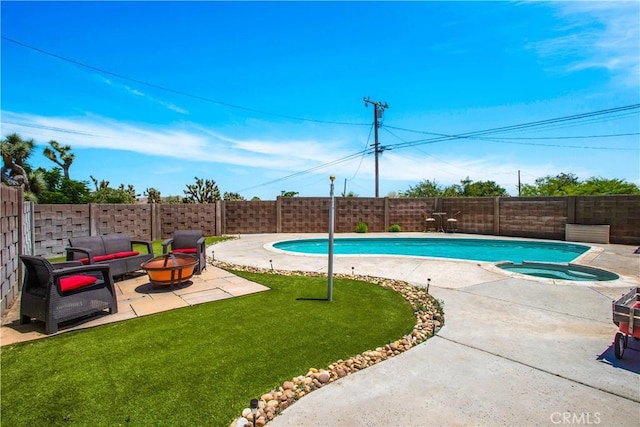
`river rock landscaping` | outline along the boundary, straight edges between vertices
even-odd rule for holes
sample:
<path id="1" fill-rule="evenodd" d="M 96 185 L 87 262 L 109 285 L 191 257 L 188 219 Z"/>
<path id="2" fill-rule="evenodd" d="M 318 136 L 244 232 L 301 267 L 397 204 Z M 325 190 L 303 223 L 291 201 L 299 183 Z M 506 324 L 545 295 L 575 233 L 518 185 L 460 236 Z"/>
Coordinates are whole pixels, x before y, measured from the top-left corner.
<path id="1" fill-rule="evenodd" d="M 444 323 L 442 303 L 430 296 L 427 289 L 402 281 L 362 275 L 334 274 L 334 277 L 354 279 L 376 284 L 383 287 L 392 289 L 405 298 L 414 310 L 416 323 L 411 333 L 383 346 L 343 360 L 339 360 L 323 368 L 310 368 L 307 373 L 288 380 L 276 389 L 259 397 L 255 426 L 263 426 L 285 409 L 307 394 L 348 375 L 376 364 L 410 349 L 436 334 Z M 209 259 L 211 264 L 222 269 L 253 272 L 257 273 L 295 276 L 326 276 L 326 274 L 299 271 L 269 270 L 226 263 Z M 234 427 L 253 426 L 253 415 L 250 408 L 245 408 L 240 416 L 230 424 Z"/>

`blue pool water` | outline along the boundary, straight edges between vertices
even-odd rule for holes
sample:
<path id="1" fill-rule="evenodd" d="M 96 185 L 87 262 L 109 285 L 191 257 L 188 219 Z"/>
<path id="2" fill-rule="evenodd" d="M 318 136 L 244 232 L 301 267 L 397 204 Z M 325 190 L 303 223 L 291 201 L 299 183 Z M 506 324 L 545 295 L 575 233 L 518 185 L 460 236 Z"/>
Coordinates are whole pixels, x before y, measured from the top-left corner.
<path id="1" fill-rule="evenodd" d="M 529 261 L 563 263 L 570 262 L 588 250 L 589 246 L 565 243 L 512 240 L 508 240 L 449 238 L 335 238 L 334 243 L 334 255 L 403 255 L 471 260 L 488 262 L 509 261 L 516 263 Z M 328 239 L 308 239 L 285 241 L 273 244 L 274 248 L 285 251 L 310 254 L 328 254 Z"/>

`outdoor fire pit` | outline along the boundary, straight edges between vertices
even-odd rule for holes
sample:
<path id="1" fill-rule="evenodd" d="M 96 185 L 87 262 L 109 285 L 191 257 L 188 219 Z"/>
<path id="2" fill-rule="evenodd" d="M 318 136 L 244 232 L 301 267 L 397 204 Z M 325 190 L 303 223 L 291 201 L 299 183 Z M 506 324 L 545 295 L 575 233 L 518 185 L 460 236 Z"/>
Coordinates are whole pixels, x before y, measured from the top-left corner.
<path id="1" fill-rule="evenodd" d="M 198 263 L 197 259 L 191 255 L 179 253 L 170 253 L 156 257 L 141 264 L 141 268 L 145 270 L 149 276 L 150 283 L 154 285 L 165 286 L 169 286 L 180 285 L 191 278 Z"/>

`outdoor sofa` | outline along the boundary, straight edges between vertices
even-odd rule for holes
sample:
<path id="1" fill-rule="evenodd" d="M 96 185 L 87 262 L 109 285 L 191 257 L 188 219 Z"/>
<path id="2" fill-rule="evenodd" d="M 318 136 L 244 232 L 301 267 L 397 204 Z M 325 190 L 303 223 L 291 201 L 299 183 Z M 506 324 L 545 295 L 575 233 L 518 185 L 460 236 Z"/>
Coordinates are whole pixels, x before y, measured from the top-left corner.
<path id="1" fill-rule="evenodd" d="M 153 251 L 151 242 L 143 240 L 132 240 L 127 234 L 117 233 L 94 236 L 75 237 L 69 238 L 69 247 L 65 248 L 67 261 L 78 261 L 90 265 L 96 263 L 108 264 L 111 268 L 111 273 L 113 277 L 119 277 L 136 271 L 141 269 L 141 264 L 153 258 Z M 145 252 L 141 253 L 133 248 L 134 243 L 146 246 Z"/>
<path id="2" fill-rule="evenodd" d="M 43 257 L 19 255 L 25 267 L 25 274 L 21 292 L 20 311 L 20 324 L 30 323 L 33 318 L 45 322 L 45 334 L 52 334 L 57 332 L 59 323 L 75 319 L 108 309 L 111 314 L 117 313 L 117 302 L 114 284 L 109 265 L 105 264 L 84 265 L 78 261 L 65 262 L 52 264 Z"/>

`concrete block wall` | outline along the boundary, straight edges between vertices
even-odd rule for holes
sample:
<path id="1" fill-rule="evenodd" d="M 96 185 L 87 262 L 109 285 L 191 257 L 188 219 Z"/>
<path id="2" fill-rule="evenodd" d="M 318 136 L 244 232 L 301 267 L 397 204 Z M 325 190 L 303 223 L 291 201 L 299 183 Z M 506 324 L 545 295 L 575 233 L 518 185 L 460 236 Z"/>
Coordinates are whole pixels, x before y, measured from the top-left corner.
<path id="1" fill-rule="evenodd" d="M 282 197 L 278 199 L 280 206 L 280 232 L 287 233 L 301 232 L 306 233 L 328 231 L 329 209 L 329 198 L 322 198 Z"/>
<path id="2" fill-rule="evenodd" d="M 36 204 L 34 207 L 34 227 L 33 231 L 34 239 L 34 252 L 36 255 L 49 256 L 64 254 L 64 248 L 68 246 L 68 237 L 88 236 L 91 235 L 91 220 L 90 209 L 91 205 L 83 205 L 61 204 L 46 205 Z"/>
<path id="3" fill-rule="evenodd" d="M 399 224 L 402 232 L 420 232 L 426 230 L 426 224 L 425 220 L 428 215 L 434 208 L 435 198 L 396 199 L 388 199 L 388 225 Z"/>
<path id="4" fill-rule="evenodd" d="M 569 222 L 588 225 L 610 224 L 610 241 L 613 243 L 628 244 L 638 244 L 640 231 L 640 205 L 638 196 L 599 196 L 596 198 L 585 196 L 575 197 L 575 220 Z"/>
<path id="5" fill-rule="evenodd" d="M 567 197 L 541 197 L 539 198 L 505 198 L 500 200 L 499 215 L 499 235 L 521 237 L 563 240 L 567 221 Z"/>
<path id="6" fill-rule="evenodd" d="M 225 201 L 223 203 L 225 220 L 224 225 L 225 229 L 219 234 L 245 234 L 268 233 L 277 233 L 277 201 Z"/>
<path id="7" fill-rule="evenodd" d="M 95 225 L 95 230 L 92 229 L 91 235 L 98 235 L 116 233 L 126 233 L 133 239 L 152 240 L 152 227 L 151 216 L 152 204 L 137 204 L 133 205 L 117 204 L 91 204 L 92 211 L 91 216 L 95 219 L 92 225 Z"/>
<path id="8" fill-rule="evenodd" d="M 427 211 L 445 212 L 450 216 L 459 210 L 457 229 L 462 233 L 512 236 L 560 240 L 564 239 L 566 224 L 611 224 L 611 243 L 640 244 L 640 196 L 585 196 L 578 197 L 502 198 L 431 198 L 409 199 L 335 197 L 336 218 L 335 229 L 337 233 L 353 232 L 359 221 L 367 222 L 370 232 L 386 232 L 390 224 L 399 224 L 403 231 L 424 232 L 424 216 Z M 153 240 L 169 238 L 176 229 L 200 228 L 208 235 L 267 233 L 322 233 L 328 231 L 329 198 L 291 198 L 281 197 L 274 201 L 220 201 L 215 204 L 103 205 L 34 205 L 33 246 L 35 255 L 56 256 L 63 255 L 67 237 L 111 233 L 126 233 L 135 238 Z"/>
<path id="9" fill-rule="evenodd" d="M 18 255 L 22 254 L 21 241 L 21 232 L 23 208 L 22 191 L 19 187 L 9 187 L 2 185 L 0 188 L 0 230 L 0 314 L 3 314 L 13 303 L 19 294 L 19 285 L 21 273 L 20 261 Z"/>
<path id="10" fill-rule="evenodd" d="M 368 232 L 384 232 L 388 231 L 388 218 L 385 214 L 386 198 L 361 198 L 343 197 L 335 199 L 336 203 L 335 208 L 336 208 L 335 231 L 339 233 L 350 232 L 354 232 L 358 223 L 362 221 L 368 225 Z M 324 211 L 324 215 L 326 219 L 324 230 L 320 230 L 320 232 L 328 230 L 328 205 Z"/>
<path id="11" fill-rule="evenodd" d="M 457 220 L 457 231 L 462 233 L 477 234 L 497 234 L 495 231 L 496 222 L 497 198 L 486 197 L 484 198 L 445 198 L 439 199 L 439 211 L 447 213 L 447 218 L 452 217 L 458 212 L 461 212 L 455 217 Z"/>
<path id="12" fill-rule="evenodd" d="M 157 215 L 151 215 L 151 218 L 158 221 L 161 225 L 158 234 L 154 233 L 154 237 L 149 240 L 170 238 L 175 230 L 198 229 L 202 230 L 205 236 L 221 234 L 217 232 L 216 225 L 216 204 L 161 204 L 159 205 L 146 205 L 149 206 L 154 206 L 158 211 Z"/>

